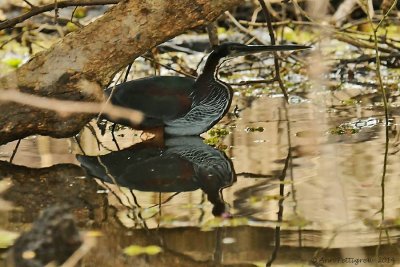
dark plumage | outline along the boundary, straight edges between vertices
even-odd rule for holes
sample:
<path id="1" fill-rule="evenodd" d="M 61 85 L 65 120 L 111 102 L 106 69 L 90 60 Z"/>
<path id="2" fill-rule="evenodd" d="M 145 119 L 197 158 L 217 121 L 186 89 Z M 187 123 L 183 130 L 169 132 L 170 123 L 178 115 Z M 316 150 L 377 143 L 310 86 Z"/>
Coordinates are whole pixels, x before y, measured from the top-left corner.
<path id="1" fill-rule="evenodd" d="M 232 100 L 232 90 L 229 85 L 219 80 L 217 76 L 218 68 L 223 59 L 229 56 L 237 56 L 267 51 L 285 51 L 309 48 L 307 46 L 295 45 L 259 46 L 251 46 L 235 43 L 225 43 L 215 48 L 210 54 L 204 67 L 203 71 L 196 80 L 191 78 L 184 77 L 162 76 L 150 77 L 131 81 L 117 85 L 112 95 L 112 88 L 106 89 L 106 94 L 111 97 L 111 102 L 115 105 L 142 111 L 144 115 L 144 119 L 140 125 L 131 125 L 128 120 L 111 120 L 114 122 L 125 125 L 131 126 L 137 129 L 146 129 L 160 127 L 165 127 L 165 133 L 169 135 L 198 135 L 208 130 L 213 126 L 225 115 L 229 108 Z M 106 115 L 105 118 L 109 119 Z"/>
<path id="2" fill-rule="evenodd" d="M 165 141 L 165 146 L 157 147 L 149 145 L 145 142 L 134 145 L 130 148 L 100 156 L 87 156 L 77 155 L 77 158 L 90 177 L 95 177 L 109 183 L 117 183 L 121 186 L 143 191 L 164 192 L 185 192 L 200 189 L 206 193 L 210 202 L 214 204 L 213 215 L 221 215 L 225 210 L 225 203 L 222 198 L 221 189 L 231 185 L 236 181 L 236 175 L 231 160 L 222 152 L 205 144 L 201 138 L 197 136 L 181 136 L 179 137 L 168 137 Z"/>

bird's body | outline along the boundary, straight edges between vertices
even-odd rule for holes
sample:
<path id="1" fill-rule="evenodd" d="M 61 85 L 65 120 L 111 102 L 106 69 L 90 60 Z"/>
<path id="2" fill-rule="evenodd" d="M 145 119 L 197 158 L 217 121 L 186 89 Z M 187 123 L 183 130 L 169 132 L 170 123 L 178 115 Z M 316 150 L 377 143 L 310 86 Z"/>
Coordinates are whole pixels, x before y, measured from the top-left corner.
<path id="1" fill-rule="evenodd" d="M 123 83 L 118 85 L 114 88 L 108 88 L 105 93 L 111 100 L 112 104 L 141 111 L 144 115 L 143 121 L 138 125 L 133 125 L 127 120 L 112 120 L 105 115 L 104 117 L 114 122 L 121 124 L 130 126 L 137 129 L 146 129 L 162 127 L 167 135 L 198 135 L 208 130 L 216 124 L 228 111 L 232 100 L 233 92 L 230 86 L 218 79 L 217 73 L 220 64 L 225 57 L 235 55 L 243 55 L 267 51 L 284 51 L 308 48 L 304 46 L 289 45 L 277 46 L 250 46 L 233 43 L 226 43 L 216 47 L 208 57 L 202 73 L 195 79 L 185 77 L 165 76 L 159 76 L 144 78 Z"/>
<path id="2" fill-rule="evenodd" d="M 140 111 L 144 114 L 144 120 L 138 125 L 131 125 L 135 128 L 140 129 L 146 129 L 160 127 L 165 127 L 165 133 L 171 135 L 198 135 L 208 130 L 225 115 L 229 108 L 232 96 L 232 90 L 228 85 L 222 86 L 217 82 L 210 84 L 205 88 L 200 88 L 194 79 L 185 77 L 167 76 L 156 76 L 130 81 L 117 86 L 116 87 L 110 101 L 115 105 L 129 108 L 133 108 Z M 129 120 L 118 120 L 113 122 L 125 125 L 130 125 Z M 108 88 L 106 92 L 110 96 L 112 88 Z M 202 94 L 198 94 L 200 90 L 206 91 Z M 129 90 L 123 89 L 129 87 Z"/>

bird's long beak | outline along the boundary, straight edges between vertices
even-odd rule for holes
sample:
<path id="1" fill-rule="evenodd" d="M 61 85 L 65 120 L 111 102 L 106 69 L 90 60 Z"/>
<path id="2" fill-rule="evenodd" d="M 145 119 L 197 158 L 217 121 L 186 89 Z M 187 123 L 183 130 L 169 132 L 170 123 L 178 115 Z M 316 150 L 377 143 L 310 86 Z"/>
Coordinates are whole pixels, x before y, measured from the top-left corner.
<path id="1" fill-rule="evenodd" d="M 234 54 L 238 56 L 240 55 L 244 55 L 263 52 L 270 52 L 287 51 L 291 51 L 309 49 L 311 48 L 311 46 L 301 45 L 248 45 L 250 46 L 245 46 L 238 48 L 237 47 L 237 52 Z"/>

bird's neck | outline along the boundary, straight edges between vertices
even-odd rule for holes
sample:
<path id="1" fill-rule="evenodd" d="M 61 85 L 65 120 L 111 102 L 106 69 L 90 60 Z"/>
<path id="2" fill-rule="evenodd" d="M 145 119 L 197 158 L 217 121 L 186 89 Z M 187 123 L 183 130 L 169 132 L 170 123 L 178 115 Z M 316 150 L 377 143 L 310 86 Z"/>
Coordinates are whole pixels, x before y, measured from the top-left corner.
<path id="1" fill-rule="evenodd" d="M 203 70 L 203 72 L 199 75 L 198 80 L 210 80 L 208 81 L 214 80 L 218 80 L 217 73 L 218 68 L 221 63 L 223 58 L 221 56 L 214 52 L 212 52 L 208 57 L 204 67 Z"/>

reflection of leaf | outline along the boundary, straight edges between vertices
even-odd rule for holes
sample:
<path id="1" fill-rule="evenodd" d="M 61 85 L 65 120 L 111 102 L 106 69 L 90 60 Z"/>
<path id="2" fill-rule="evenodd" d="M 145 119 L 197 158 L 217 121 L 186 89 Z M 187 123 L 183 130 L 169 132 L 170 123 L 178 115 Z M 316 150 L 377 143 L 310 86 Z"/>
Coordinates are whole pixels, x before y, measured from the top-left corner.
<path id="1" fill-rule="evenodd" d="M 304 227 L 310 224 L 310 221 L 307 220 L 303 217 L 299 215 L 294 215 L 288 219 L 288 225 L 291 226 L 300 227 Z"/>
<path id="2" fill-rule="evenodd" d="M 225 227 L 235 227 L 239 226 L 248 225 L 248 219 L 244 217 L 232 218 L 229 219 L 225 218 L 217 217 L 207 221 L 202 225 L 201 230 L 202 231 L 210 231 L 214 229 L 212 228 Z"/>
<path id="3" fill-rule="evenodd" d="M 6 231 L 7 230 L 0 230 L 0 248 L 5 249 L 3 248 L 7 248 L 13 245 L 14 242 L 19 235 L 18 233 Z"/>
<path id="4" fill-rule="evenodd" d="M 162 252 L 162 248 L 158 246 L 154 245 L 146 246 L 132 245 L 127 247 L 123 250 L 126 255 L 130 256 L 134 256 L 142 254 L 153 255 L 155 255 L 161 252 Z"/>
<path id="5" fill-rule="evenodd" d="M 377 220 L 367 218 L 363 220 L 364 225 L 375 228 L 376 227 L 378 227 L 380 222 L 381 221 Z"/>
<path id="6" fill-rule="evenodd" d="M 202 225 L 201 230 L 202 231 L 209 231 L 213 230 L 213 228 L 221 227 L 223 224 L 223 219 L 220 217 L 216 217 L 212 219 L 207 221 Z"/>
<path id="7" fill-rule="evenodd" d="M 144 219 L 148 219 L 154 217 L 158 212 L 159 214 L 159 209 L 156 205 L 155 207 L 148 208 L 144 208 L 141 213 L 142 218 Z"/>
<path id="8" fill-rule="evenodd" d="M 265 262 L 258 261 L 260 262 L 254 262 L 250 263 L 257 267 L 264 267 L 265 266 Z"/>

